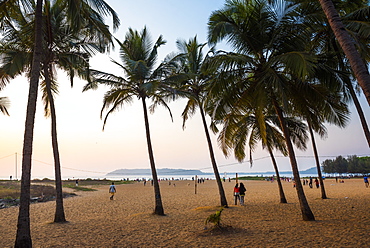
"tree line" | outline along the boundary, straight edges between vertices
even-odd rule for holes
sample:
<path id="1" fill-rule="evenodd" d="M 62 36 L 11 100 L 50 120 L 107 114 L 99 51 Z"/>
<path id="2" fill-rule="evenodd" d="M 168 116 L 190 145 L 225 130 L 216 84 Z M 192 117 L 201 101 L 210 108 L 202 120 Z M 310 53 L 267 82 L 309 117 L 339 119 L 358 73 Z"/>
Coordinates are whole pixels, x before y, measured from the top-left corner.
<path id="1" fill-rule="evenodd" d="M 217 182 L 221 206 L 227 208 L 227 202 L 210 137 L 210 131 L 218 134 L 218 143 L 226 157 L 232 154 L 240 161 L 245 160 L 247 148 L 251 162 L 253 152 L 259 144 L 268 152 L 277 176 L 280 202 L 287 203 L 274 154 L 279 152 L 289 157 L 296 185 L 296 191 L 303 220 L 310 221 L 316 220 L 303 191 L 294 150 L 307 148 L 307 140 L 311 139 L 320 181 L 322 198 L 327 199 L 314 134 L 324 137 L 328 134 L 325 124 L 329 123 L 344 128 L 349 121 L 348 104 L 354 102 L 370 147 L 370 136 L 367 124 L 355 90 L 359 84 L 370 104 L 369 74 L 365 69 L 370 56 L 368 41 L 370 36 L 369 23 L 370 9 L 366 1 L 260 0 L 227 0 L 222 8 L 211 13 L 208 23 L 208 42 L 199 42 L 196 35 L 188 40 L 179 39 L 177 43 L 178 51 L 170 54 L 158 63 L 158 49 L 167 43 L 162 34 L 153 42 L 146 27 L 140 31 L 129 28 L 123 40 L 115 38 L 104 21 L 104 16 L 112 17 L 114 30 L 118 28 L 120 23 L 117 13 L 103 0 L 36 0 L 5 0 L 0 2 L 1 42 L 0 89 L 19 75 L 27 75 L 30 81 L 23 149 L 20 207 L 15 247 L 32 247 L 30 228 L 29 201 L 34 120 L 39 89 L 45 106 L 45 116 L 51 116 L 51 135 L 55 168 L 55 177 L 57 194 L 54 222 L 65 222 L 61 182 L 60 157 L 58 145 L 54 99 L 58 93 L 57 70 L 67 71 L 72 87 L 74 77 L 79 77 L 87 81 L 83 91 L 93 90 L 103 85 L 110 87 L 103 99 L 101 114 L 104 127 L 110 114 L 121 109 L 123 105 L 138 99 L 142 105 L 150 167 L 154 184 L 155 214 L 164 215 L 151 138 L 148 112 L 154 112 L 157 106 L 164 106 L 172 117 L 168 102 L 183 98 L 187 99 L 182 116 L 184 125 L 196 113 L 200 114 L 209 151 L 210 160 Z M 126 74 L 121 76 L 90 68 L 89 59 L 97 53 L 107 53 L 114 44 L 118 44 L 121 61 L 111 61 Z M 218 51 L 215 45 L 224 40 L 232 47 L 230 51 Z M 8 115 L 6 101 L 0 98 L 0 110 Z M 211 123 L 207 123 L 206 116 L 211 117 Z M 335 10 L 333 3 L 340 11 Z"/>
<path id="2" fill-rule="evenodd" d="M 366 175 L 370 174 L 370 157 L 357 157 L 356 155 L 352 155 L 347 158 L 342 157 L 344 156 L 339 156 L 334 159 L 329 159 L 325 160 L 322 164 L 323 172 L 330 174 L 349 174 Z"/>

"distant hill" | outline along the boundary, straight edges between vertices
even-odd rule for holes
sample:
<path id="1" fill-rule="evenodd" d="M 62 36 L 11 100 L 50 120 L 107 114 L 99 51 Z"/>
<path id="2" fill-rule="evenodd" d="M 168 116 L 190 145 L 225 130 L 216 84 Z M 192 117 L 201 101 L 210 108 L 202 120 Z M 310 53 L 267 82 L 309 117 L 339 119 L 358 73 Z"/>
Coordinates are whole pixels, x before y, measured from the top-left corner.
<path id="1" fill-rule="evenodd" d="M 302 171 L 299 172 L 302 174 L 317 174 L 317 168 L 315 167 L 313 167 L 306 170 Z"/>
<path id="2" fill-rule="evenodd" d="M 165 168 L 163 169 L 157 169 L 157 172 L 158 176 L 177 176 L 182 175 L 186 176 L 203 175 L 213 175 L 213 173 L 206 173 L 199 170 L 172 169 L 166 168 Z M 152 174 L 150 169 L 120 169 L 107 173 L 106 176 L 121 176 L 140 175 L 144 176 L 146 175 L 151 176 Z M 315 166 L 306 170 L 300 171 L 300 174 L 317 174 L 317 170 Z M 239 173 L 242 174 L 270 174 L 275 172 L 252 172 L 250 173 Z M 282 171 L 279 173 L 293 173 L 290 171 Z M 234 173 L 236 172 L 231 172 L 227 174 Z"/>
<path id="3" fill-rule="evenodd" d="M 163 169 L 157 169 L 157 174 L 160 176 L 182 175 L 204 175 L 209 173 L 203 173 L 202 171 L 198 170 L 194 170 L 174 169 L 165 168 Z M 112 176 L 131 175 L 150 175 L 152 174 L 150 169 L 119 169 L 112 172 L 110 172 L 105 176 Z"/>

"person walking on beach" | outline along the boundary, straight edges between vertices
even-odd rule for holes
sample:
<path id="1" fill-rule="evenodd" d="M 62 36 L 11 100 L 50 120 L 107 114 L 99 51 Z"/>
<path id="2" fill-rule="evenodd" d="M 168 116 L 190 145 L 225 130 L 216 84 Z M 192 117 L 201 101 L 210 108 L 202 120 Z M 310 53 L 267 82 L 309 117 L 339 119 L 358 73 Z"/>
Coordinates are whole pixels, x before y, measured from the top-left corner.
<path id="1" fill-rule="evenodd" d="M 110 199 L 111 200 L 113 200 L 114 196 L 115 192 L 116 194 L 116 189 L 113 181 L 112 184 L 109 189 L 109 193 L 111 194 Z"/>
<path id="2" fill-rule="evenodd" d="M 316 177 L 315 179 L 315 182 L 316 188 L 319 188 L 319 181 Z"/>
<path id="3" fill-rule="evenodd" d="M 240 193 L 238 185 L 238 184 L 237 182 L 234 188 L 234 191 L 235 205 L 237 205 L 237 201 L 240 200 Z"/>
<path id="4" fill-rule="evenodd" d="M 367 176 L 364 176 L 364 182 L 367 189 L 369 187 L 369 183 L 368 178 Z"/>
<path id="5" fill-rule="evenodd" d="M 239 191 L 240 201 L 240 205 L 243 206 L 244 206 L 244 200 L 246 189 L 243 183 L 240 183 Z"/>
<path id="6" fill-rule="evenodd" d="M 313 187 L 312 182 L 313 184 L 313 180 L 311 176 L 310 175 L 309 182 L 309 187 L 312 188 Z"/>

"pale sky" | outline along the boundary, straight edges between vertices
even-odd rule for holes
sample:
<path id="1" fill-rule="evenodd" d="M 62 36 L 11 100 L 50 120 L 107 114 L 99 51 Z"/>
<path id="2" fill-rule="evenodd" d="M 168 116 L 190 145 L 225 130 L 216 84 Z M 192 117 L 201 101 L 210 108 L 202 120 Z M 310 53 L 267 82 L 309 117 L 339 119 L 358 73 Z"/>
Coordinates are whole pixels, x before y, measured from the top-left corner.
<path id="1" fill-rule="evenodd" d="M 107 88 L 82 93 L 83 81 L 76 80 L 74 88 L 70 88 L 69 79 L 59 70 L 58 77 L 60 92 L 55 101 L 56 103 L 58 136 L 63 178 L 71 177 L 82 178 L 103 178 L 106 173 L 122 168 L 150 168 L 148 156 L 141 102 L 137 101 L 110 116 L 104 132 L 102 130 L 103 123 L 100 117 L 103 96 Z M 170 53 L 176 51 L 176 40 L 180 38 L 186 40 L 197 35 L 200 42 L 206 42 L 207 32 L 207 22 L 211 12 L 223 6 L 224 0 L 190 0 L 186 1 L 164 0 L 138 0 L 134 1 L 122 0 L 109 0 L 107 1 L 117 12 L 121 20 L 121 25 L 115 36 L 122 41 L 129 27 L 140 30 L 146 25 L 154 41 L 162 34 L 168 43 L 159 49 L 160 60 Z M 185 104 L 185 100 L 169 103 L 174 119 L 172 123 L 167 110 L 159 108 L 149 117 L 156 167 L 161 168 L 201 169 L 206 172 L 212 172 L 208 149 L 199 113 L 187 122 L 186 129 L 182 130 L 181 114 Z M 0 115 L 0 178 L 15 177 L 15 168 L 17 164 L 17 177 L 20 178 L 21 158 L 28 91 L 28 80 L 22 76 L 14 80 L 0 93 L 1 97 L 8 97 L 11 102 L 9 110 L 11 117 Z M 316 138 L 321 161 L 341 155 L 370 155 L 369 149 L 356 113 L 354 108 L 350 123 L 345 130 L 330 126 L 328 137 L 325 141 Z M 32 174 L 32 178 L 54 178 L 53 159 L 51 144 L 50 121 L 43 116 L 43 106 L 39 95 L 38 108 L 36 114 Z M 238 164 L 232 155 L 227 160 L 218 147 L 215 134 L 213 137 L 213 144 L 220 172 L 255 172 L 274 171 L 267 153 L 258 149 L 254 154 L 254 163 L 251 169 L 249 163 Z M 111 57 L 118 61 L 118 48 L 107 55 L 99 55 L 92 59 L 92 68 L 122 75 L 122 71 L 109 61 Z M 308 142 L 308 149 L 304 152 L 296 150 L 300 170 L 304 170 L 315 166 L 311 146 Z M 277 158 L 281 171 L 290 170 L 289 158 Z M 370 117 L 370 109 L 363 96 L 361 101 L 366 117 Z"/>

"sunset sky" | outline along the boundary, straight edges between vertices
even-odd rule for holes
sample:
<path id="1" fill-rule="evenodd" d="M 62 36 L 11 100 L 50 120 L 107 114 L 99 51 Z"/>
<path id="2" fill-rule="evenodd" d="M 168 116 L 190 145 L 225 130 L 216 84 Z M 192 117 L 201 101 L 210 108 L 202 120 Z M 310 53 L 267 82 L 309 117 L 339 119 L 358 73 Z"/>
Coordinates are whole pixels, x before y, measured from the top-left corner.
<path id="1" fill-rule="evenodd" d="M 63 178 L 72 177 L 82 178 L 86 177 L 103 178 L 106 173 L 123 168 L 150 168 L 149 163 L 141 102 L 137 101 L 131 105 L 127 105 L 118 112 L 111 115 L 103 133 L 100 117 L 103 95 L 107 88 L 82 93 L 83 81 L 76 80 L 74 88 L 70 88 L 69 80 L 64 73 L 59 71 L 58 76 L 60 92 L 55 101 L 56 103 L 58 136 Z M 206 42 L 207 32 L 207 22 L 211 12 L 222 7 L 224 0 L 190 0 L 186 1 L 164 0 L 138 0 L 134 1 L 122 0 L 109 0 L 107 1 L 117 12 L 121 20 L 121 25 L 115 36 L 122 41 L 128 27 L 140 30 L 146 25 L 154 41 L 162 34 L 168 43 L 159 49 L 160 61 L 169 53 L 176 51 L 176 40 L 180 38 L 186 40 L 197 35 L 199 42 Z M 173 123 L 167 110 L 159 108 L 149 118 L 155 159 L 157 168 L 201 169 L 206 172 L 212 172 L 207 145 L 199 113 L 187 122 L 186 129 L 182 130 L 181 114 L 185 104 L 184 100 L 169 103 L 174 118 Z M 0 97 L 8 97 L 11 102 L 9 112 L 11 117 L 0 115 L 0 178 L 15 177 L 15 166 L 18 165 L 17 175 L 20 179 L 21 158 L 28 91 L 28 80 L 22 76 L 14 80 L 0 93 Z M 344 129 L 330 126 L 327 140 L 321 140 L 316 136 L 321 161 L 341 155 L 370 155 L 368 147 L 356 112 L 352 106 L 351 123 Z M 32 178 L 54 177 L 52 149 L 51 145 L 50 120 L 43 117 L 43 107 L 40 93 L 35 124 Z M 213 136 L 213 143 L 220 172 L 239 172 L 274 171 L 267 153 L 258 149 L 254 154 L 255 161 L 251 169 L 248 162 L 240 164 L 231 156 L 227 160 L 218 147 L 215 134 Z M 92 68 L 122 75 L 122 71 L 109 61 L 111 57 L 118 61 L 118 48 L 107 55 L 98 55 L 92 59 Z M 307 151 L 296 151 L 298 158 L 299 168 L 303 170 L 315 166 L 310 142 Z M 288 158 L 277 158 L 281 171 L 291 170 Z M 369 119 L 370 109 L 363 96 L 361 101 L 365 114 Z M 17 152 L 17 163 L 14 161 Z M 223 49 L 227 46 L 220 45 Z"/>

